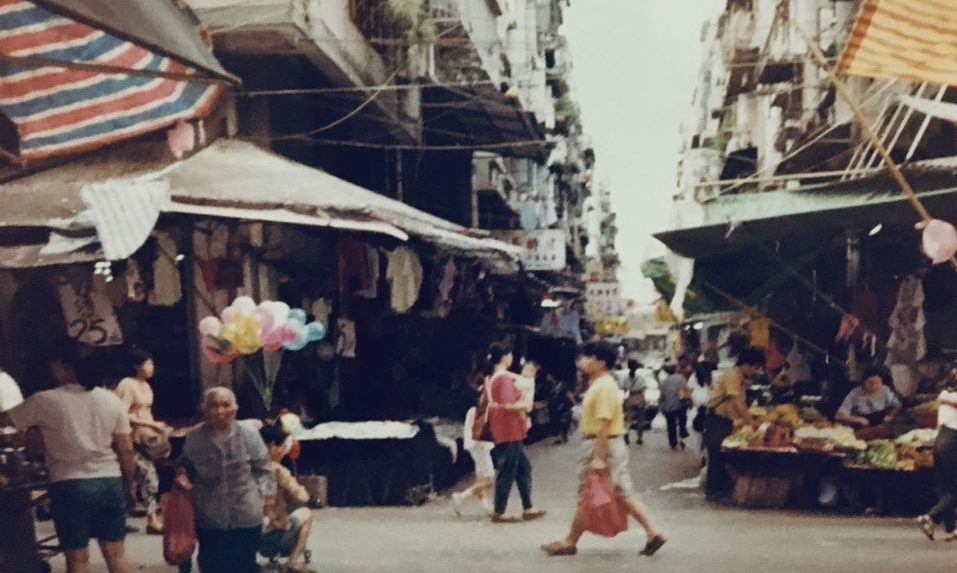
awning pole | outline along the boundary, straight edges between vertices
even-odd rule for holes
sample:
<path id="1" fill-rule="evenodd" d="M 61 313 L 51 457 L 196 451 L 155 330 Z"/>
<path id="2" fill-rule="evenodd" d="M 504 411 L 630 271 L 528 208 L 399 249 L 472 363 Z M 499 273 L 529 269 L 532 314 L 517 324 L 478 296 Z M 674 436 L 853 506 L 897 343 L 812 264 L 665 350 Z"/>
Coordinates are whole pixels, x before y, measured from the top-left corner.
<path id="1" fill-rule="evenodd" d="M 834 68 L 830 66 L 817 44 L 798 24 L 793 23 L 807 43 L 810 52 L 820 67 L 826 71 L 831 82 L 839 95 L 851 109 L 856 121 L 882 158 L 885 165 L 907 198 L 924 222 L 928 222 L 933 219 L 891 156 L 889 151 L 868 123 L 861 109 L 848 92 L 845 84 L 838 76 Z M 957 272 L 957 260 L 952 256 L 949 261 L 953 269 Z"/>

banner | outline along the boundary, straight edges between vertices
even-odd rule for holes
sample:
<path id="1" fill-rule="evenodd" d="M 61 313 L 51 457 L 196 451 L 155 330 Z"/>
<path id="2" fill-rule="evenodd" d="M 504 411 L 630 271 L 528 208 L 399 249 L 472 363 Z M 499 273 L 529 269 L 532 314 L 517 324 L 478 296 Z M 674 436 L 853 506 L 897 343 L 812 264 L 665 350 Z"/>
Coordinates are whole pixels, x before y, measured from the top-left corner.
<path id="1" fill-rule="evenodd" d="M 588 282 L 586 288 L 586 314 L 590 319 L 595 320 L 607 317 L 616 317 L 624 314 L 625 304 L 622 296 L 620 282 Z"/>
<path id="2" fill-rule="evenodd" d="M 566 267 L 566 244 L 564 230 L 550 230 L 520 231 L 501 233 L 500 238 L 505 241 L 525 249 L 521 257 L 522 264 L 527 271 L 560 271 Z"/>

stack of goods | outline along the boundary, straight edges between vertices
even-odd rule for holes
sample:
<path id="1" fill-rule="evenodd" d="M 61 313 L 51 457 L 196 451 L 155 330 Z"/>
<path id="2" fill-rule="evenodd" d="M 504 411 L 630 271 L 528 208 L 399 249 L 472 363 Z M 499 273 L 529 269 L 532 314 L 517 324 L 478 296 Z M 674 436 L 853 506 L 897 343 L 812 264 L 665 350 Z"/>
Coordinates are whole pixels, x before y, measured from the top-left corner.
<path id="1" fill-rule="evenodd" d="M 896 444 L 892 440 L 882 439 L 877 440 L 872 440 L 867 443 L 867 449 L 858 453 L 851 460 L 851 465 L 882 469 L 906 469 L 899 462 Z"/>
<path id="2" fill-rule="evenodd" d="M 937 424 L 937 412 L 939 404 L 936 400 L 932 400 L 909 409 L 908 412 L 920 428 L 935 428 Z"/>
<path id="3" fill-rule="evenodd" d="M 832 425 L 826 422 L 799 428 L 795 433 L 796 442 L 801 449 L 814 449 L 826 451 L 862 451 L 867 449 L 867 443 L 856 438 L 853 428 L 841 425 Z"/>
<path id="4" fill-rule="evenodd" d="M 899 469 L 911 470 L 928 469 L 933 468 L 934 464 L 933 451 L 933 446 L 937 436 L 938 430 L 934 428 L 927 428 L 914 430 L 895 439 L 899 461 Z"/>

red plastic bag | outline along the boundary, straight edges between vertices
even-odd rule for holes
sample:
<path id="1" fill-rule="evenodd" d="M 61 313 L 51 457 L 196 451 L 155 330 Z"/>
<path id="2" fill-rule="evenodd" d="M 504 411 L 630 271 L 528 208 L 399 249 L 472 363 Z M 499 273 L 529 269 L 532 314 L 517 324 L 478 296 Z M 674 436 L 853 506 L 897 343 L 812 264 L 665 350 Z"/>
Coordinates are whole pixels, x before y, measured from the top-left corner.
<path id="1" fill-rule="evenodd" d="M 579 498 L 579 507 L 582 511 L 586 531 L 606 537 L 613 537 L 628 529 L 628 513 L 621 500 L 617 497 L 613 488 L 606 477 L 600 473 L 596 472 L 589 475 Z"/>
<path id="2" fill-rule="evenodd" d="M 163 503 L 164 526 L 163 537 L 163 552 L 165 561 L 171 565 L 178 565 L 186 562 L 191 559 L 196 549 L 197 542 L 194 511 L 191 493 L 175 488 L 164 496 Z"/>

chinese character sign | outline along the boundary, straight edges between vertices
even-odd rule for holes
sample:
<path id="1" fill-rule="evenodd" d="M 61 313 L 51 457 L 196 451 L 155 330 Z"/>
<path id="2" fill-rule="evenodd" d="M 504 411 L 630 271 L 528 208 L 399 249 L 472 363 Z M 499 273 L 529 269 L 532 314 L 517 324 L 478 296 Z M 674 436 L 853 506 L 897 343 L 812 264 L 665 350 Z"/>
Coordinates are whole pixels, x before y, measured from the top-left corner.
<path id="1" fill-rule="evenodd" d="M 590 319 L 598 319 L 606 317 L 616 317 L 623 314 L 625 305 L 622 296 L 620 283 L 616 282 L 589 282 L 586 287 L 586 313 Z"/>
<path id="2" fill-rule="evenodd" d="M 564 230 L 539 230 L 527 232 L 522 231 L 506 233 L 503 239 L 514 245 L 522 247 L 526 250 L 522 256 L 522 262 L 525 269 L 531 271 L 556 271 L 563 270 L 566 266 L 566 244 Z"/>
<path id="3" fill-rule="evenodd" d="M 60 302 L 63 309 L 69 336 L 82 343 L 92 346 L 108 346 L 123 344 L 123 335 L 111 302 L 105 293 L 89 288 L 83 288 L 78 291 L 69 283 L 64 280 L 59 287 Z"/>

